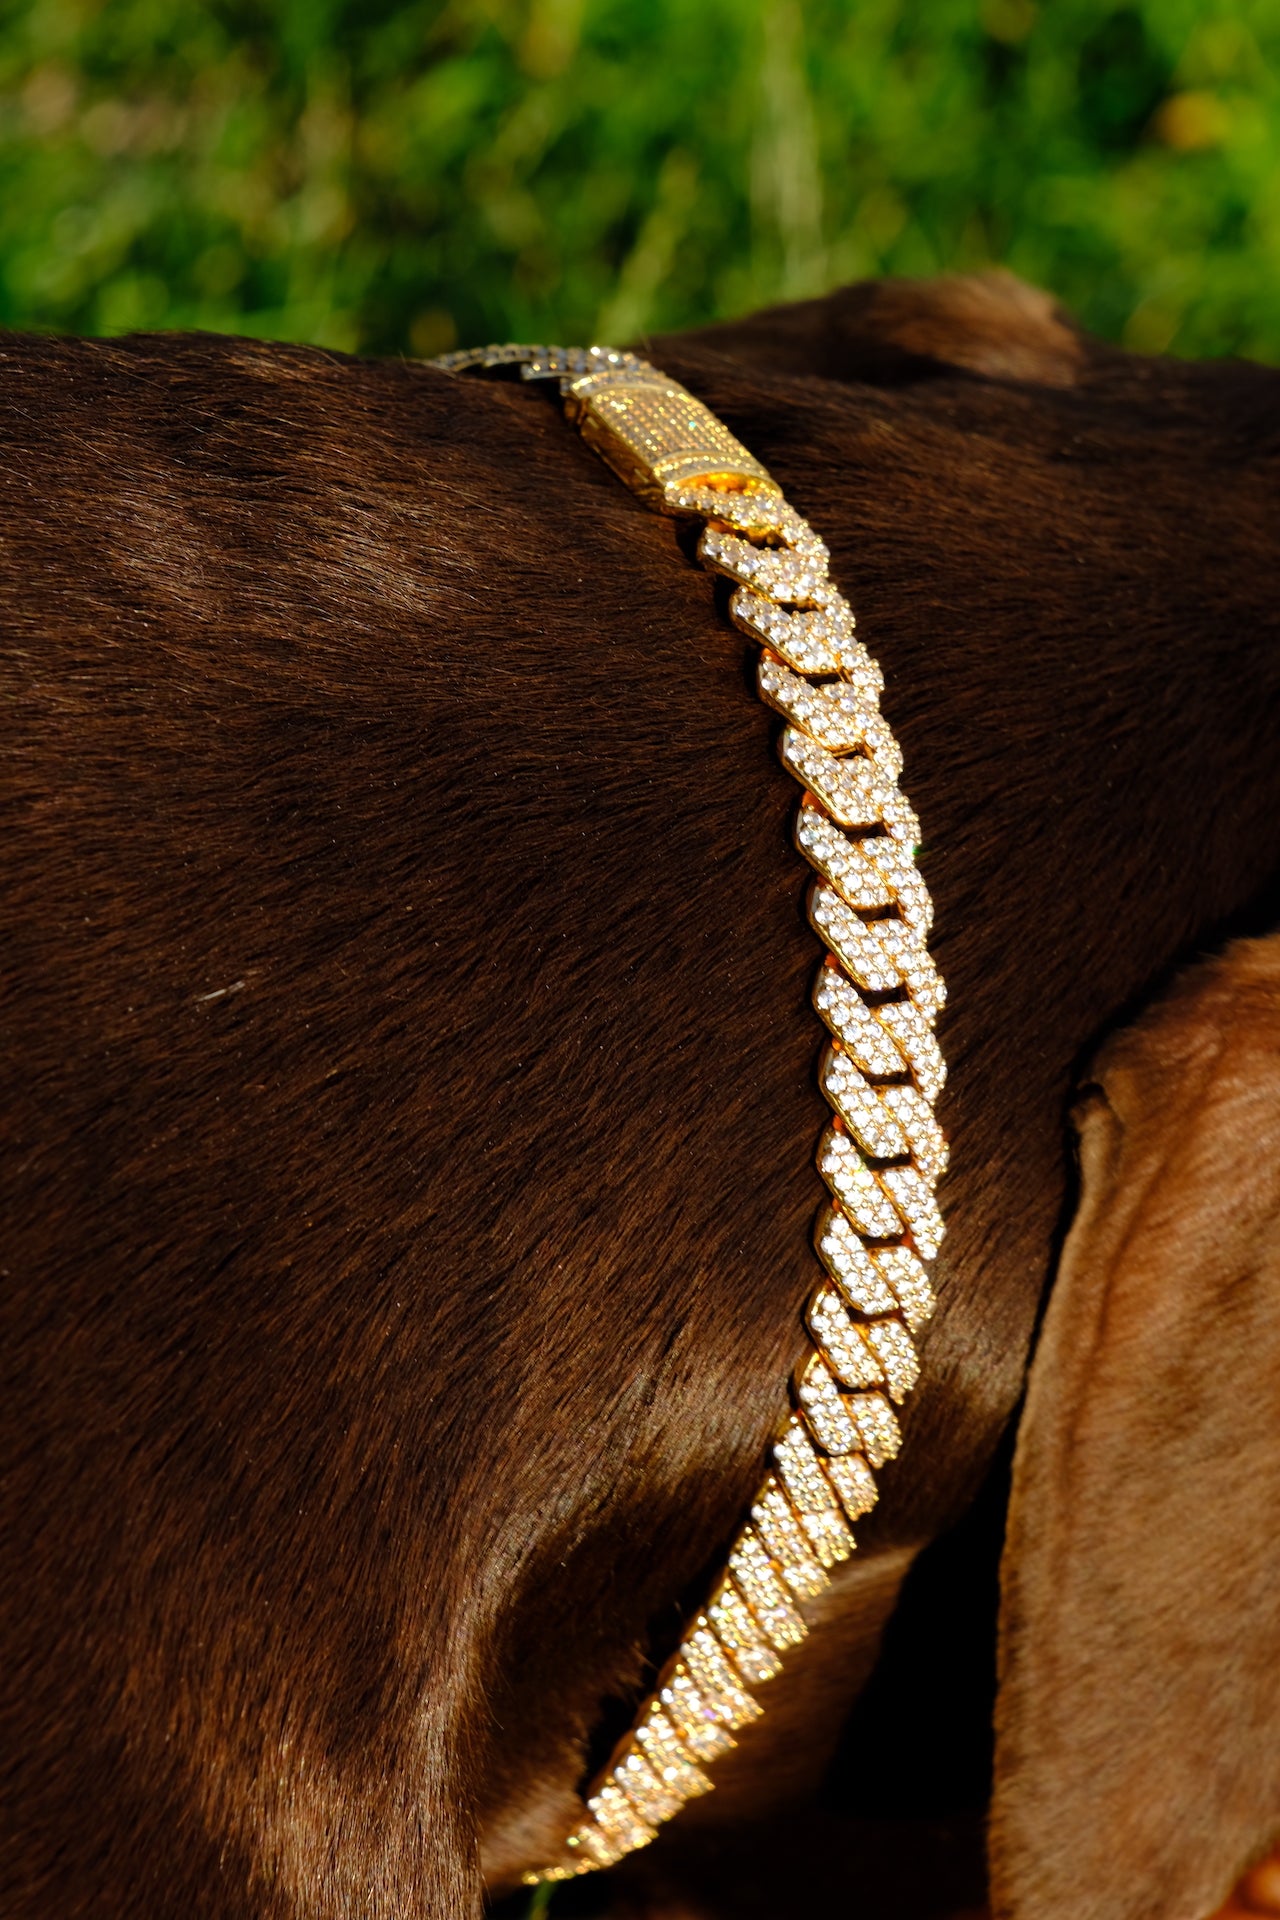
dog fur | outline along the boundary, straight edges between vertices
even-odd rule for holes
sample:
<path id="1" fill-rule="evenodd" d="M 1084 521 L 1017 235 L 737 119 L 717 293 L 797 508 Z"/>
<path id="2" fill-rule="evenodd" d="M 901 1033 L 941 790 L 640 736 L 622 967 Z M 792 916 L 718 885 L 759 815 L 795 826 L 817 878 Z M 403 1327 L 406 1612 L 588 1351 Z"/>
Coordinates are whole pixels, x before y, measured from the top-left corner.
<path id="1" fill-rule="evenodd" d="M 787 825 L 795 802 L 715 586 L 671 523 L 644 513 L 536 391 L 306 350 L 199 336 L 98 342 L 11 338 L 0 357 L 0 606 L 4 607 L 5 1435 L 1 1911 L 200 1920 L 459 1919 L 548 1853 L 572 1821 L 576 1791 L 714 1566 L 757 1480 L 816 1268 L 806 1240 L 820 1191 L 809 1158 L 822 1121 L 808 988 L 817 957 Z M 846 294 L 786 318 L 660 343 L 654 357 L 723 416 L 821 530 L 885 679 L 938 910 L 936 953 L 951 986 L 943 1121 L 955 1143 L 940 1294 L 901 1459 L 814 1636 L 709 1797 L 676 1826 L 727 1835 L 814 1789 L 912 1555 L 967 1507 L 1016 1404 L 1066 1191 L 1063 1115 L 1081 1051 L 1265 888 L 1280 859 L 1275 482 L 1280 376 L 1255 367 L 1145 362 L 1095 345 L 1037 305 L 904 288 Z"/>
<path id="2" fill-rule="evenodd" d="M 1280 1487 L 1280 936 L 1240 944 L 1202 968 L 1105 1049 L 1081 1113 L 1082 1196 L 1050 1297 L 1019 1432 L 1005 1556 L 1003 1650 L 992 1843 L 995 1913 L 1025 1920 L 1204 1920 L 1248 1866 L 1280 1839 L 1280 1610 L 1275 1529 Z"/>

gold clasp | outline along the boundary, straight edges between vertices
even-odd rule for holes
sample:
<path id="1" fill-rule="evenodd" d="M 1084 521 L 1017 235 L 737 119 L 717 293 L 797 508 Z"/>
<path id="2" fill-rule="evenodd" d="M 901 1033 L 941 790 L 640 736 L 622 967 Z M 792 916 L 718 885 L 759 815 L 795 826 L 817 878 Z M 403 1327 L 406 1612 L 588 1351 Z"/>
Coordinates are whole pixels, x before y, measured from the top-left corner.
<path id="1" fill-rule="evenodd" d="M 645 363 L 590 372 L 563 382 L 566 410 L 584 438 L 644 502 L 656 511 L 672 511 L 675 494 L 696 486 L 782 498 L 778 485 L 714 414 L 679 384 Z"/>

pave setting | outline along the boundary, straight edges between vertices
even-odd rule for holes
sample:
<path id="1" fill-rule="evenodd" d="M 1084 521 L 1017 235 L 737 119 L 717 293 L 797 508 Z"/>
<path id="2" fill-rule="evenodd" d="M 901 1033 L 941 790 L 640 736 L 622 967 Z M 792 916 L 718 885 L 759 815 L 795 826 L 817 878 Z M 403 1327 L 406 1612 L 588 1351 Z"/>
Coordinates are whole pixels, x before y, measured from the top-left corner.
<path id="1" fill-rule="evenodd" d="M 757 1496 L 727 1555 L 727 1565 L 593 1789 L 561 1859 L 525 1877 L 532 1884 L 606 1867 L 651 1841 L 662 1824 L 714 1783 L 705 1770 L 764 1709 L 754 1695 L 783 1669 L 786 1653 L 809 1632 L 802 1610 L 855 1548 L 852 1528 L 877 1502 L 876 1472 L 897 1455 L 902 1438 L 895 1412 L 920 1374 L 915 1338 L 935 1306 L 927 1269 L 944 1235 L 934 1190 L 947 1165 L 947 1145 L 932 1111 L 947 1072 L 933 1029 L 946 992 L 926 946 L 934 910 L 915 862 L 920 823 L 901 790 L 902 754 L 878 707 L 884 676 L 856 634 L 853 612 L 829 577 L 827 546 L 783 497 L 778 484 L 700 401 L 635 355 L 604 347 L 576 349 L 506 345 L 448 354 L 434 364 L 448 371 L 518 369 L 522 378 L 558 380 L 569 419 L 634 492 L 657 512 L 702 522 L 697 550 L 702 566 L 729 582 L 729 618 L 759 648 L 759 695 L 784 718 L 779 757 L 802 787 L 795 843 L 816 876 L 807 910 L 826 951 L 812 1001 L 830 1036 L 818 1074 L 834 1116 L 818 1144 L 817 1167 L 831 1194 L 814 1229 L 822 1272 L 805 1311 L 811 1346 L 796 1372 Z"/>

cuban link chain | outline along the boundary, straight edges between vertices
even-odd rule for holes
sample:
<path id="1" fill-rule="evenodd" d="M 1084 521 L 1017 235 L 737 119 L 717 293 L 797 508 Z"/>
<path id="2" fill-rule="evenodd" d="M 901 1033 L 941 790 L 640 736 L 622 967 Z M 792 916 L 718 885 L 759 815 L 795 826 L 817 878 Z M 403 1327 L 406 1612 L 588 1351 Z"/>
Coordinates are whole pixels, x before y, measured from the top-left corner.
<path id="1" fill-rule="evenodd" d="M 769 1449 L 769 1468 L 718 1580 L 593 1790 L 562 1858 L 526 1880 L 557 1880 L 609 1865 L 651 1840 L 660 1826 L 713 1783 L 706 1769 L 763 1710 L 756 1695 L 807 1631 L 803 1608 L 855 1548 L 852 1527 L 877 1501 L 875 1471 L 899 1451 L 895 1411 L 919 1375 L 913 1339 L 935 1304 L 927 1269 L 944 1232 L 934 1195 L 948 1152 L 932 1110 L 946 1073 L 933 1028 L 946 991 L 926 948 L 933 908 L 915 863 L 918 821 L 898 784 L 902 754 L 878 707 L 883 675 L 855 634 L 852 609 L 828 578 L 828 550 L 766 472 L 713 414 L 684 389 L 637 356 L 602 347 L 568 349 L 507 345 L 445 355 L 434 364 L 450 372 L 518 366 L 524 380 L 558 379 L 569 419 L 651 509 L 704 522 L 697 550 L 702 566 L 734 582 L 728 610 L 735 625 L 760 647 L 758 692 L 785 720 L 778 751 L 804 791 L 794 827 L 797 847 L 815 871 L 808 916 L 827 950 L 812 1001 L 830 1036 L 820 1063 L 820 1085 L 834 1112 L 816 1155 L 831 1197 L 819 1213 L 814 1240 L 825 1273 L 805 1311 L 811 1347 L 791 1381 L 791 1399 Z"/>

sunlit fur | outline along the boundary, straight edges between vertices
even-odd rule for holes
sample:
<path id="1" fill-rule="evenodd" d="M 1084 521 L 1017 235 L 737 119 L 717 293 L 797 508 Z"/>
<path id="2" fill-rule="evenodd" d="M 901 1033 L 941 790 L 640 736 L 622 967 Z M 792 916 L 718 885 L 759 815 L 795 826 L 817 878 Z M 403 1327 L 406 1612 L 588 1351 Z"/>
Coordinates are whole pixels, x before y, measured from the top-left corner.
<path id="1" fill-rule="evenodd" d="M 543 1859 L 569 1825 L 584 1766 L 716 1560 L 758 1478 L 814 1272 L 817 1031 L 806 997 L 817 956 L 788 825 L 794 797 L 715 584 L 567 428 L 546 393 L 295 348 L 198 337 L 5 341 L 0 359 L 5 1200 L 3 1707 L 4 1915 L 184 1920 L 475 1920 L 483 1855 L 495 1886 Z M 1275 471 L 1280 375 L 1250 367 L 1141 361 L 1101 348 L 1007 284 L 1007 298 L 860 288 L 790 314 L 653 346 L 654 357 L 717 410 L 820 529 L 886 679 L 885 710 L 904 748 L 950 1000 L 943 1121 L 954 1140 L 940 1294 L 902 1457 L 793 1679 L 683 1828 L 728 1831 L 817 1780 L 912 1552 L 964 1509 L 1016 1404 L 1065 1193 L 1064 1110 L 1080 1052 L 1260 891 L 1280 857 Z"/>
<path id="2" fill-rule="evenodd" d="M 1280 1494 L 1280 938 L 1242 942 L 1190 972 L 1165 999 L 1105 1047 L 1081 1116 L 1082 1196 L 1053 1287 L 1018 1436 L 1004 1575 L 1004 1646 L 992 1846 L 996 1912 L 1010 1920 L 1161 1920 L 1216 1911 L 1239 1874 L 1280 1839 L 1280 1638 L 1275 1521 Z M 1269 1899 L 1259 1887 L 1242 1903 L 1251 1911 L 1276 1911 L 1274 1868 Z"/>

